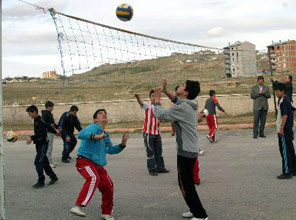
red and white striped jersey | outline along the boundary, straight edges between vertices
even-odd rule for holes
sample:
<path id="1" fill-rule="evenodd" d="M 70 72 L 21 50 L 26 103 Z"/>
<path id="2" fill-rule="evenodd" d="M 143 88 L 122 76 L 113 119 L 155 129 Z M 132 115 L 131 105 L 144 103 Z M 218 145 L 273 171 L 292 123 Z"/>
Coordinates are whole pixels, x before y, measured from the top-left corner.
<path id="1" fill-rule="evenodd" d="M 145 118 L 144 122 L 143 131 L 144 134 L 155 135 L 160 135 L 160 124 L 159 120 L 155 117 L 153 113 L 154 113 L 154 105 L 153 105 L 149 103 L 143 103 L 143 105 L 142 107 L 145 111 Z"/>

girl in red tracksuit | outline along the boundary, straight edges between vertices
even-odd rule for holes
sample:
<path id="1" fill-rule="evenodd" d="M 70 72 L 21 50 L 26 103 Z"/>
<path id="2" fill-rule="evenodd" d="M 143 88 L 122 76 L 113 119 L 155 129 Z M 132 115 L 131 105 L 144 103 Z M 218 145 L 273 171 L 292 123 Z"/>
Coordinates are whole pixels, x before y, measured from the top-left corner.
<path id="1" fill-rule="evenodd" d="M 225 110 L 221 107 L 216 97 L 216 94 L 214 90 L 210 90 L 209 94 L 210 96 L 211 97 L 207 99 L 205 105 L 205 109 L 207 109 L 209 113 L 206 119 L 208 127 L 209 127 L 209 132 L 207 136 L 207 139 L 212 143 L 216 141 L 216 132 L 218 127 L 218 123 L 216 113 L 216 107 L 221 111 L 225 113 L 226 114 Z"/>

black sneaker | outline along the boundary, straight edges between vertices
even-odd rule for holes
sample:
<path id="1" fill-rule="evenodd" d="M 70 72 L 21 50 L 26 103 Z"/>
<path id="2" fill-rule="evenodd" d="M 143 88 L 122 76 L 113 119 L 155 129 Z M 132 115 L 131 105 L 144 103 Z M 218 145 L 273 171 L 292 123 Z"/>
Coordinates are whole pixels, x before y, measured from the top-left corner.
<path id="1" fill-rule="evenodd" d="M 54 178 L 52 178 L 48 184 L 48 185 L 52 185 L 55 184 L 56 181 L 57 183 L 58 179 L 57 177 Z"/>
<path id="2" fill-rule="evenodd" d="M 38 183 L 35 183 L 32 187 L 37 189 L 40 188 L 44 187 L 46 185 L 43 183 L 36 182 Z"/>
<path id="3" fill-rule="evenodd" d="M 171 171 L 165 168 L 164 169 L 158 170 L 157 169 L 157 173 L 169 173 Z"/>
<path id="4" fill-rule="evenodd" d="M 62 159 L 62 162 L 65 163 L 69 163 L 71 162 L 67 159 Z"/>
<path id="5" fill-rule="evenodd" d="M 276 177 L 279 179 L 291 179 L 292 177 L 292 175 L 290 174 L 281 174 Z"/>
<path id="6" fill-rule="evenodd" d="M 292 172 L 294 173 L 291 175 L 296 176 L 296 172 Z"/>
<path id="7" fill-rule="evenodd" d="M 257 135 L 253 135 L 253 138 L 256 139 L 257 139 Z"/>
<path id="8" fill-rule="evenodd" d="M 265 138 L 267 137 L 263 134 L 262 135 L 258 135 L 260 136 L 258 137 Z"/>
<path id="9" fill-rule="evenodd" d="M 73 158 L 70 156 L 68 156 L 68 159 L 71 160 Z"/>
<path id="10" fill-rule="evenodd" d="M 158 173 L 155 171 L 151 171 L 148 173 L 152 176 L 158 176 Z"/>

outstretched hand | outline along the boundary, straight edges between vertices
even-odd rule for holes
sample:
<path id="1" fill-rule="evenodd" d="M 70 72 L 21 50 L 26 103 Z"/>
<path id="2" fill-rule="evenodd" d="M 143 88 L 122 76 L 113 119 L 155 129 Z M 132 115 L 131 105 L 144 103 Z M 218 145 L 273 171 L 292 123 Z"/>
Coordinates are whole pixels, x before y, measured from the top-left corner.
<path id="1" fill-rule="evenodd" d="M 127 143 L 127 141 L 129 138 L 130 137 L 128 133 L 125 133 L 124 135 L 123 133 L 122 140 L 121 144 L 125 146 Z"/>

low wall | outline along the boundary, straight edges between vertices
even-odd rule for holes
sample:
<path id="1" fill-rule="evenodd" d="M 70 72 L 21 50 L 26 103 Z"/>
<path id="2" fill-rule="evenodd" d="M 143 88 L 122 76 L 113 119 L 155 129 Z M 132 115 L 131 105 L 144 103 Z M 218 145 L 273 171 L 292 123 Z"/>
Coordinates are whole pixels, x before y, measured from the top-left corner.
<path id="1" fill-rule="evenodd" d="M 88 123 L 92 122 L 92 116 L 95 111 L 99 108 L 104 108 L 107 110 L 109 118 L 109 122 L 113 123 L 131 121 L 138 121 L 143 120 L 144 115 L 143 111 L 139 106 L 136 100 L 117 100 L 113 101 L 90 102 L 84 103 L 56 103 L 53 113 L 57 122 L 63 112 L 68 111 L 71 105 L 77 105 L 79 109 L 78 116 L 82 123 Z M 252 112 L 253 102 L 249 96 L 245 95 L 237 94 L 231 95 L 221 95 L 217 96 L 220 104 L 230 115 L 239 115 L 247 113 Z M 3 121 L 6 123 L 14 123 L 18 124 L 25 123 L 32 123 L 32 120 L 28 116 L 28 115 L 25 111 L 27 106 L 15 105 L 17 106 L 3 106 Z M 206 100 L 209 96 L 199 96 L 197 100 L 199 104 L 199 109 L 203 108 Z M 274 111 L 273 96 L 269 101 L 270 111 Z M 163 99 L 162 103 L 164 107 L 169 107 L 170 103 L 168 99 Z M 43 108 L 44 110 L 44 105 L 37 105 L 40 112 Z"/>

